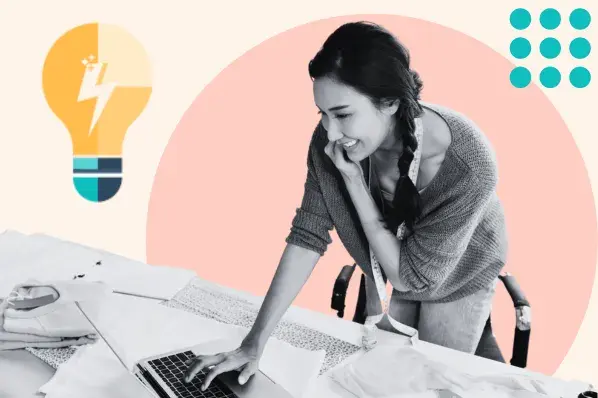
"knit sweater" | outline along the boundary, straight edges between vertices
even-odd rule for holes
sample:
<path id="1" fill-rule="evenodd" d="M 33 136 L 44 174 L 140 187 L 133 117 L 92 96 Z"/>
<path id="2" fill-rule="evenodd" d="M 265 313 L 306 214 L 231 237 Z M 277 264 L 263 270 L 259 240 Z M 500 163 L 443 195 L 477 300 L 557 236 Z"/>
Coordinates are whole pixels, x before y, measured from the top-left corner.
<path id="1" fill-rule="evenodd" d="M 409 291 L 394 291 L 400 299 L 433 302 L 450 302 L 472 294 L 494 282 L 505 264 L 508 247 L 503 208 L 496 194 L 498 175 L 495 155 L 485 136 L 471 120 L 456 111 L 436 105 L 421 104 L 441 116 L 449 126 L 452 139 L 439 170 L 425 190 L 421 192 L 422 214 L 411 230 L 407 230 L 400 247 L 400 279 Z M 373 278 L 368 241 L 341 174 L 323 150 L 328 142 L 326 132 L 319 123 L 310 142 L 307 160 L 307 176 L 301 207 L 297 209 L 286 242 L 324 254 L 331 241 L 330 231 L 334 228 L 347 251 L 367 276 Z M 366 167 L 370 159 L 365 159 L 361 165 Z"/>

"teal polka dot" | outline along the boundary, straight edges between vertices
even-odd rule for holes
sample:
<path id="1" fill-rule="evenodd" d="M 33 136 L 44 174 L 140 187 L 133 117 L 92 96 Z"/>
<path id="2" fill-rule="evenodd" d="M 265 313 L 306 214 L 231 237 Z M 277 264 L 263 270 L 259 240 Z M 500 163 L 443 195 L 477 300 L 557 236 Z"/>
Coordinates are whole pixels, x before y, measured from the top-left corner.
<path id="1" fill-rule="evenodd" d="M 544 87 L 549 88 L 553 88 L 559 85 L 561 79 L 561 75 L 557 68 L 551 67 L 546 67 L 541 71 L 540 76 L 540 81 Z"/>
<path id="2" fill-rule="evenodd" d="M 522 8 L 518 8 L 513 11 L 510 15 L 510 24 L 516 29 L 521 30 L 525 29 L 530 26 L 531 22 L 531 14 L 527 10 Z"/>
<path id="3" fill-rule="evenodd" d="M 560 13 L 556 9 L 552 8 L 548 8 L 543 11 L 540 16 L 540 22 L 542 26 L 546 29 L 551 30 L 556 29 L 560 25 L 561 19 Z"/>
<path id="4" fill-rule="evenodd" d="M 582 30 L 587 28 L 590 24 L 591 20 L 591 16 L 589 12 L 582 8 L 578 8 L 571 12 L 569 19 L 570 23 L 572 27 L 578 30 Z"/>
<path id="5" fill-rule="evenodd" d="M 575 38 L 575 39 L 571 41 L 569 48 L 570 52 L 573 57 L 578 59 L 582 59 L 588 56 L 591 50 L 590 42 L 586 38 Z"/>
<path id="6" fill-rule="evenodd" d="M 513 56 L 518 59 L 522 59 L 527 57 L 531 52 L 531 45 L 529 41 L 524 38 L 520 37 L 513 40 L 510 45 L 510 51 Z"/>
<path id="7" fill-rule="evenodd" d="M 582 67 L 576 67 L 570 72 L 569 79 L 572 85 L 577 88 L 583 88 L 589 85 L 591 78 L 591 74 L 586 68 Z"/>
<path id="8" fill-rule="evenodd" d="M 540 51 L 543 56 L 548 59 L 554 59 L 560 54 L 561 50 L 561 46 L 559 41 L 554 38 L 550 37 L 543 40 L 540 45 Z"/>
<path id="9" fill-rule="evenodd" d="M 512 85 L 517 88 L 523 88 L 529 85 L 531 81 L 531 73 L 527 68 L 523 67 L 516 67 L 511 71 L 510 76 L 510 80 Z"/>

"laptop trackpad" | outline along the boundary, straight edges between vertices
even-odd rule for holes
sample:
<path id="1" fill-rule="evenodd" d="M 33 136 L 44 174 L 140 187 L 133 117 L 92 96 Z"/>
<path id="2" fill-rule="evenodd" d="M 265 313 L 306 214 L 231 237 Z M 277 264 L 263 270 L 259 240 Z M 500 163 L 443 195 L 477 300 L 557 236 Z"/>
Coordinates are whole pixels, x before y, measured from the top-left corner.
<path id="1" fill-rule="evenodd" d="M 275 383 L 259 370 L 243 385 L 238 384 L 238 378 L 240 374 L 237 370 L 218 375 L 218 379 L 224 383 L 236 394 L 241 398 L 254 398 L 268 398 L 272 397 L 281 398 L 292 398 L 292 395 L 281 386 Z M 218 353 L 231 351 L 237 348 L 241 343 L 242 339 L 247 333 L 240 329 L 236 338 L 226 338 L 213 340 L 194 346 L 192 350 L 195 355 L 212 355 Z"/>
<path id="2" fill-rule="evenodd" d="M 225 384 L 236 394 L 241 398 L 249 397 L 247 398 L 259 397 L 268 398 L 272 397 L 289 398 L 293 397 L 284 388 L 270 380 L 266 375 L 259 371 L 258 371 L 243 385 L 238 383 L 239 371 L 232 371 L 219 375 L 218 378 Z"/>

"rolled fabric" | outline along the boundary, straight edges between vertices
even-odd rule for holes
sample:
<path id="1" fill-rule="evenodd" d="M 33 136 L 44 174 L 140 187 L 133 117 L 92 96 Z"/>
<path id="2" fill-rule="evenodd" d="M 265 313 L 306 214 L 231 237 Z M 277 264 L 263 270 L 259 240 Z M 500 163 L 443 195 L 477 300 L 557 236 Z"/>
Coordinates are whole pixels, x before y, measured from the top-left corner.
<path id="1" fill-rule="evenodd" d="M 99 282 L 91 282 L 79 280 L 49 282 L 45 283 L 30 280 L 15 287 L 8 298 L 4 299 L 0 305 L 0 349 L 12 349 L 28 347 L 43 348 L 52 348 L 86 344 L 94 342 L 97 337 L 94 328 L 80 311 L 75 302 L 90 301 L 100 302 L 112 291 L 106 284 Z"/>
<path id="2" fill-rule="evenodd" d="M 93 343 L 97 341 L 97 338 L 81 337 L 79 338 L 69 338 L 61 339 L 57 341 L 0 341 L 0 351 L 5 350 L 12 350 L 26 348 L 63 348 L 73 346 L 79 346 Z"/>
<path id="3" fill-rule="evenodd" d="M 558 398 L 559 394 L 551 393 L 543 383 L 530 377 L 518 374 L 504 374 L 476 376 L 456 370 L 446 364 L 432 359 L 412 346 L 398 346 L 378 344 L 357 360 L 331 371 L 331 378 L 341 386 L 358 398 L 428 398 L 447 397 L 470 398 Z"/>

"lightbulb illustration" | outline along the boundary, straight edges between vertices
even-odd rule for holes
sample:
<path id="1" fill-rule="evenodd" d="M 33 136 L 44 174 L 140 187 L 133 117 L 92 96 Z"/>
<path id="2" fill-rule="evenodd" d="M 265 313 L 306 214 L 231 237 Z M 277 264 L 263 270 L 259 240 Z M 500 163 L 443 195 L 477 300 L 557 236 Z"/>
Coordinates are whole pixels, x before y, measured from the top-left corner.
<path id="1" fill-rule="evenodd" d="M 56 40 L 47 55 L 43 68 L 42 84 L 46 101 L 51 110 L 63 122 L 71 137 L 73 152 L 73 184 L 79 195 L 92 202 L 102 202 L 114 197 L 121 187 L 123 166 L 122 148 L 126 133 L 135 120 L 141 115 L 149 100 L 152 90 L 150 62 L 144 48 L 131 34 L 118 26 L 98 23 L 91 23 L 78 26 L 68 31 Z"/>

